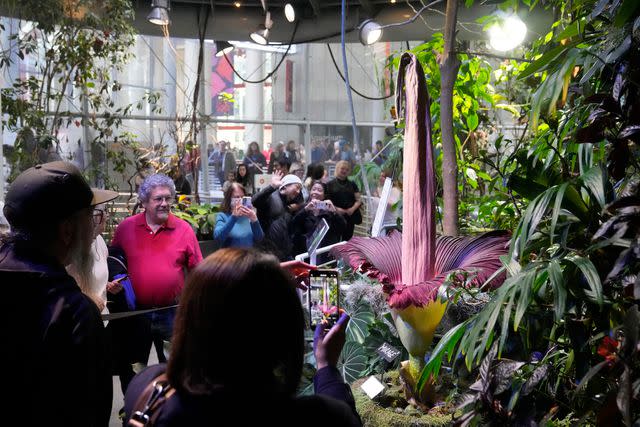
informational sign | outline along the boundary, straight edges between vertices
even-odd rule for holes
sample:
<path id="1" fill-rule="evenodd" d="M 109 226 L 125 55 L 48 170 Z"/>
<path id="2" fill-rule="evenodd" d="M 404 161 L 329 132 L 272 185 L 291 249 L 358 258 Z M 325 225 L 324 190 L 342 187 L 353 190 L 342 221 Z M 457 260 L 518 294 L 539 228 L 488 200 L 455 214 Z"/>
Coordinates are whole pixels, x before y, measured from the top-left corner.
<path id="1" fill-rule="evenodd" d="M 380 347 L 376 349 L 376 353 L 390 364 L 392 362 L 401 355 L 401 351 L 396 348 L 385 342 L 380 346 Z"/>
<path id="2" fill-rule="evenodd" d="M 272 176 L 271 174 L 255 174 L 254 177 L 254 190 L 256 193 L 258 192 L 267 186 L 270 185 Z"/>
<path id="3" fill-rule="evenodd" d="M 372 227 L 371 236 L 374 237 L 378 237 L 380 234 L 386 213 L 388 205 L 388 201 L 390 194 L 392 186 L 392 179 L 388 177 L 385 180 L 375 216 Z"/>

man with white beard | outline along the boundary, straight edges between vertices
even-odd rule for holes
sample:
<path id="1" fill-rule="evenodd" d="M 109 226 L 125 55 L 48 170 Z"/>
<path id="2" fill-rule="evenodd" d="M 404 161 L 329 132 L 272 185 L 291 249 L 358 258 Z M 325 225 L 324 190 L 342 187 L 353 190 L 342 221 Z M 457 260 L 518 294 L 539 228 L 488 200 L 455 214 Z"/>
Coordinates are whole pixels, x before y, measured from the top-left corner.
<path id="1" fill-rule="evenodd" d="M 99 192 L 93 193 L 79 170 L 71 163 L 59 161 L 35 166 L 23 172 L 11 184 L 6 195 L 4 212 L 12 231 L 0 241 L 0 285 L 3 301 L 0 311 L 0 341 L 3 347 L 0 360 L 3 367 L 3 382 L 8 392 L 0 405 L 5 424 L 48 425 L 107 426 L 110 414 L 112 395 L 112 382 L 107 357 L 103 324 L 97 307 L 79 288 L 75 281 L 65 270 L 65 265 L 74 264 L 81 274 L 89 274 L 92 267 L 90 249 L 93 238 L 93 207 L 105 201 Z"/>

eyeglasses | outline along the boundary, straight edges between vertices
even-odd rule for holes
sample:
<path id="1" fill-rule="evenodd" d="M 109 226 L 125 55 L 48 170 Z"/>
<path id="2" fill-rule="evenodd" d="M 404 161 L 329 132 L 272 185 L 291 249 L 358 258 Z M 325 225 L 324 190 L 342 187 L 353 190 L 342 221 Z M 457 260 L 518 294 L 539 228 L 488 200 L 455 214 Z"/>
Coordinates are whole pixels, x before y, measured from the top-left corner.
<path id="1" fill-rule="evenodd" d="M 103 220 L 106 213 L 105 211 L 98 209 L 94 209 L 93 212 L 93 221 L 95 225 L 97 225 L 101 224 Z"/>
<path id="2" fill-rule="evenodd" d="M 155 203 L 156 204 L 160 204 L 164 201 L 168 204 L 173 204 L 175 200 L 172 196 L 159 196 L 151 198 L 151 201 Z"/>

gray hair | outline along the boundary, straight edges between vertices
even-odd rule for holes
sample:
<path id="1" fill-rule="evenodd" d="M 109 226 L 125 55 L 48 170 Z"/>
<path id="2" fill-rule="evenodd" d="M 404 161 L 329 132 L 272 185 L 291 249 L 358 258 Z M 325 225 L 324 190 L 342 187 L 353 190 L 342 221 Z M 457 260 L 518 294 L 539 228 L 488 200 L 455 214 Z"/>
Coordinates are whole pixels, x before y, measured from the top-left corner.
<path id="1" fill-rule="evenodd" d="M 152 190 L 157 187 L 166 187 L 170 189 L 173 199 L 176 195 L 175 184 L 171 178 L 164 174 L 154 174 L 147 177 L 141 185 L 139 189 L 138 194 L 139 201 L 144 202 L 148 202 Z"/>

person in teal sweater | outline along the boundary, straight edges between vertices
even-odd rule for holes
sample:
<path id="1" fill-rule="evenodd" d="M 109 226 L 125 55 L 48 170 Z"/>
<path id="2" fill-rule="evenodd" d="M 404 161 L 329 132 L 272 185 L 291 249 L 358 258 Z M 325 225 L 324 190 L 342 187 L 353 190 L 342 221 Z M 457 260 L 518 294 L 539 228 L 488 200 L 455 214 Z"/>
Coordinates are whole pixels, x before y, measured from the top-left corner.
<path id="1" fill-rule="evenodd" d="M 265 236 L 257 218 L 256 213 L 252 207 L 243 206 L 242 199 L 245 195 L 245 191 L 243 187 L 240 183 L 234 182 L 226 189 L 220 211 L 217 216 L 213 236 L 217 240 L 221 243 L 220 247 L 224 248 L 228 247 L 245 248 L 253 247 L 255 243 L 260 241 Z"/>

